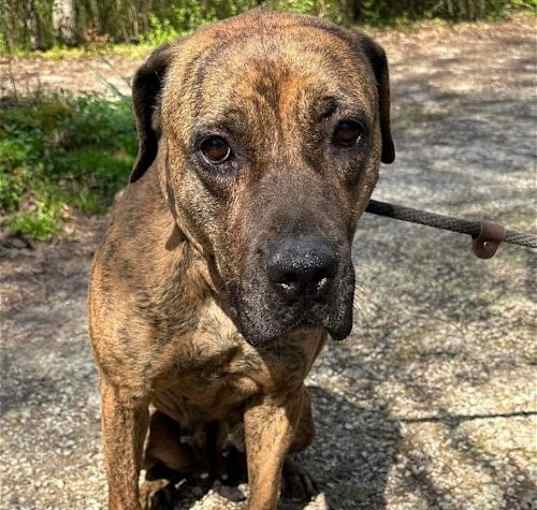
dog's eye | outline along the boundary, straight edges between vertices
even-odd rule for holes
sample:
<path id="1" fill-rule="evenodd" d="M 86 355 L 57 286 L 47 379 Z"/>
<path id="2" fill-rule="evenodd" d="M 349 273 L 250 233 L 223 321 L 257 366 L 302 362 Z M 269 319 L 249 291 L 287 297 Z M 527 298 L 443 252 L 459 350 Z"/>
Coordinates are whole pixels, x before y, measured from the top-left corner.
<path id="1" fill-rule="evenodd" d="M 221 136 L 210 136 L 201 143 L 200 148 L 203 156 L 207 162 L 214 164 L 219 164 L 228 160 L 231 155 L 231 149 L 227 142 Z"/>
<path id="2" fill-rule="evenodd" d="M 337 125 L 334 131 L 333 138 L 333 143 L 339 146 L 346 147 L 351 147 L 361 139 L 363 132 L 363 128 L 359 123 L 352 121 L 340 121 Z"/>

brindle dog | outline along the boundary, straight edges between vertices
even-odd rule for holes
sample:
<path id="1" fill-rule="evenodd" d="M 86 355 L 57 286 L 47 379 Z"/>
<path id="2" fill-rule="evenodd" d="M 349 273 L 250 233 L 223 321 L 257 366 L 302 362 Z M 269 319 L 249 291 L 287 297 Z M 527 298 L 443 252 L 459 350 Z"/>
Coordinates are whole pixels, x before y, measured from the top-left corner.
<path id="1" fill-rule="evenodd" d="M 140 510 L 139 471 L 145 467 L 149 478 L 207 472 L 211 478 L 231 476 L 228 458 L 240 459 L 239 451 L 246 452 L 250 510 L 275 510 L 283 477 L 283 495 L 311 496 L 313 485 L 286 456 L 307 446 L 314 436 L 310 400 L 303 382 L 329 335 L 339 341 L 351 333 L 354 286 L 351 244 L 357 223 L 377 181 L 379 162 L 392 163 L 395 152 L 390 134 L 388 66 L 384 51 L 369 38 L 312 17 L 254 11 L 210 26 L 155 51 L 134 75 L 133 98 L 140 149 L 127 190 L 114 207 L 112 222 L 93 263 L 89 303 L 90 331 L 100 376 L 104 446 L 111 510 Z"/>

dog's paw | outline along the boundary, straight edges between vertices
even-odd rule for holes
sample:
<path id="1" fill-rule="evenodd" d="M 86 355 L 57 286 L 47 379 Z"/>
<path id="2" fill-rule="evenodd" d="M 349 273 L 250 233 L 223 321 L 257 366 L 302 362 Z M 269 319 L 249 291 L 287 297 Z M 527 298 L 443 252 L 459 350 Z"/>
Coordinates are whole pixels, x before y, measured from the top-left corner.
<path id="1" fill-rule="evenodd" d="M 145 481 L 140 488 L 140 503 L 143 510 L 174 510 L 177 498 L 177 491 L 173 483 L 171 483 L 166 480 L 157 480 L 155 481 Z"/>
<path id="2" fill-rule="evenodd" d="M 146 471 L 145 480 L 148 481 L 157 481 L 163 479 L 167 480 L 174 484 L 176 484 L 182 480 L 187 477 L 187 475 L 167 467 L 162 462 L 157 462 Z"/>
<path id="3" fill-rule="evenodd" d="M 296 462 L 290 458 L 286 458 L 282 473 L 282 484 L 281 495 L 283 499 L 299 502 L 307 502 L 314 498 L 319 492 L 316 484 L 312 477 Z"/>

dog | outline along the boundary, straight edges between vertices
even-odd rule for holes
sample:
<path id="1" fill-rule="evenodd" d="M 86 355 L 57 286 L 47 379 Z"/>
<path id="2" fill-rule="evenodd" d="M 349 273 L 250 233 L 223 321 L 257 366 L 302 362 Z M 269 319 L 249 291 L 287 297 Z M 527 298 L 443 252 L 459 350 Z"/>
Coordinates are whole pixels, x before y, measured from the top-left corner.
<path id="1" fill-rule="evenodd" d="M 238 478 L 241 467 L 248 471 L 248 510 L 275 510 L 280 496 L 306 499 L 315 494 L 315 484 L 287 454 L 307 448 L 314 436 L 310 398 L 303 382 L 328 338 L 341 341 L 351 333 L 355 276 L 350 254 L 353 234 L 377 181 L 380 161 L 391 164 L 395 156 L 390 127 L 389 74 L 384 50 L 368 37 L 310 16 L 256 10 L 211 25 L 154 51 L 133 78 L 133 102 L 139 149 L 127 189 L 114 206 L 111 222 L 92 265 L 89 299 L 90 338 L 100 378 L 102 425 L 110 510 L 137 510 L 150 503 L 139 489 L 139 472 L 145 468 L 149 480 L 162 476 L 170 480 L 197 474 L 210 480 Z"/>

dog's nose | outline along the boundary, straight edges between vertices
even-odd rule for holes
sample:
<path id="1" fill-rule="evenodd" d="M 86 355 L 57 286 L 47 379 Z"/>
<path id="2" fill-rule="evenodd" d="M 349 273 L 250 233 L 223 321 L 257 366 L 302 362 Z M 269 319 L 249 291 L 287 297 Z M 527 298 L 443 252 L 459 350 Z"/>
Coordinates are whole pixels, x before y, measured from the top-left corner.
<path id="1" fill-rule="evenodd" d="M 312 239 L 285 239 L 281 241 L 272 241 L 267 244 L 267 256 L 266 263 L 269 280 L 281 296 L 289 300 L 295 300 L 303 296 L 310 299 L 319 300 L 326 296 L 337 269 L 337 261 L 335 243 L 326 240 Z"/>

